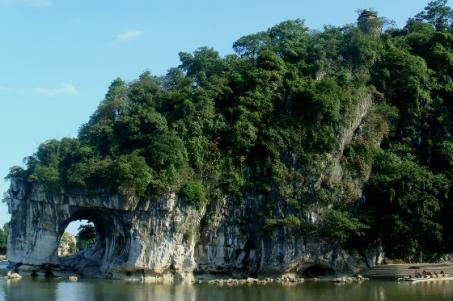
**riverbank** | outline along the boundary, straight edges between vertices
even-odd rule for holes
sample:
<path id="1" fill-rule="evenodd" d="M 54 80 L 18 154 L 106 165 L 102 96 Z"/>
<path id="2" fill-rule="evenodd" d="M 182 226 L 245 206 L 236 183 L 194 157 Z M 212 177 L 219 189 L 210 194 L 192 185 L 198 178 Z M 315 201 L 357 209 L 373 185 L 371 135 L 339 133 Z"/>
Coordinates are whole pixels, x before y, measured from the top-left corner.
<path id="1" fill-rule="evenodd" d="M 267 278 L 255 278 L 237 279 L 231 278 L 227 279 L 223 279 L 199 280 L 195 282 L 198 284 L 205 284 L 223 286 L 257 285 L 281 284 L 284 285 L 295 285 L 304 283 L 306 281 L 324 282 L 343 283 L 362 283 L 370 279 L 359 275 L 353 276 L 328 277 L 300 278 L 293 274 L 286 274 L 276 278 L 269 277 Z"/>
<path id="2" fill-rule="evenodd" d="M 78 279 L 84 279 L 84 281 L 112 280 L 117 282 L 155 284 L 162 284 L 166 285 L 183 284 L 189 285 L 198 284 L 203 284 L 221 286 L 265 285 L 296 285 L 304 283 L 305 281 L 318 282 L 329 282 L 342 284 L 355 283 L 362 283 L 370 279 L 359 274 L 353 275 L 338 275 L 304 278 L 294 273 L 288 273 L 279 275 L 267 276 L 262 276 L 258 278 L 249 277 L 245 278 L 238 277 L 232 278 L 231 277 L 208 274 L 186 277 L 177 276 L 172 274 L 139 277 L 132 275 L 128 277 L 118 278 L 113 277 L 109 278 L 94 277 L 78 274 L 68 271 L 61 271 L 49 274 L 44 271 L 28 271 L 20 270 L 18 274 L 28 279 L 42 279 L 67 280 L 75 277 Z M 4 266 L 0 267 L 0 275 L 6 275 L 7 271 L 7 261 Z"/>
<path id="3" fill-rule="evenodd" d="M 295 273 L 289 273 L 277 275 L 264 275 L 255 278 L 251 277 L 233 277 L 226 275 L 203 274 L 193 275 L 192 273 L 184 274 L 175 274 L 171 273 L 158 275 L 148 275 L 145 273 L 125 273 L 113 274 L 107 279 L 129 282 L 163 284 L 185 283 L 188 284 L 206 284 L 224 286 L 248 285 L 253 284 L 261 285 L 272 284 L 286 284 L 290 285 L 295 284 L 302 283 L 307 280 L 340 283 L 361 283 L 369 279 L 386 279 L 393 280 L 406 277 L 414 277 L 416 272 L 421 272 L 424 270 L 428 272 L 440 274 L 443 272 L 447 274 L 453 275 L 453 263 L 449 262 L 443 263 L 426 263 L 404 264 L 383 264 L 357 274 L 306 277 Z M 19 275 L 43 278 L 47 278 L 66 279 L 70 276 L 75 275 L 87 279 L 97 279 L 104 278 L 94 275 L 78 275 L 73 272 L 62 270 L 52 270 L 52 272 L 43 268 L 37 271 L 35 267 L 23 265 L 18 270 Z M 0 275 L 5 275 L 7 271 L 8 261 L 0 261 Z"/>
<path id="4" fill-rule="evenodd" d="M 175 284 L 171 285 L 157 284 L 128 283 L 117 281 L 94 279 L 81 279 L 77 282 L 71 282 L 67 279 L 49 279 L 24 277 L 21 281 L 7 281 L 0 277 L 0 300 L 11 301 L 50 300 L 60 301 L 73 300 L 98 300 L 121 301 L 125 300 L 146 301 L 150 300 L 169 301 L 195 300 L 199 301 L 222 300 L 238 300 L 249 301 L 253 300 L 268 301 L 282 300 L 289 301 L 309 300 L 324 301 L 340 300 L 357 301 L 389 301 L 393 300 L 404 301 L 420 300 L 429 301 L 453 301 L 453 286 L 448 282 L 431 283 L 427 285 L 411 285 L 407 283 L 399 283 L 395 281 L 371 280 L 359 284 L 355 283 L 340 285 L 331 282 L 319 281 L 307 281 L 294 285 L 273 284 L 263 285 L 254 284 L 238 286 L 198 284 L 194 285 Z"/>

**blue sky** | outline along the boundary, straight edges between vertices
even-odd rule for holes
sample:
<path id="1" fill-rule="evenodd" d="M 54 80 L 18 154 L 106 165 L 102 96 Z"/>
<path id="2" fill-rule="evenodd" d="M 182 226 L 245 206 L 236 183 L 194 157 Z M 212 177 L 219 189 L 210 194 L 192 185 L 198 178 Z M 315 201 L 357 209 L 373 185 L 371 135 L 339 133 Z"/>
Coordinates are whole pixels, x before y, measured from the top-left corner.
<path id="1" fill-rule="evenodd" d="M 5 176 L 12 165 L 21 165 L 23 157 L 32 154 L 40 143 L 48 139 L 75 136 L 81 124 L 86 122 L 104 95 L 109 84 L 116 76 L 131 81 L 146 69 L 157 75 L 163 74 L 171 67 L 178 65 L 178 51 L 190 52 L 201 46 L 213 47 L 223 55 L 232 52 L 231 44 L 241 36 L 263 30 L 281 21 L 298 18 L 305 19 L 308 26 L 313 29 L 321 29 L 324 24 L 341 25 L 355 22 L 357 9 L 371 7 L 378 10 L 380 15 L 396 21 L 401 27 L 407 19 L 423 9 L 428 0 L 373 1 L 369 0 L 350 0 L 346 1 L 330 0 L 272 0 L 237 0 L 221 1 L 195 0 L 189 1 L 119 0 L 0 0 L 0 177 Z M 0 202 L 0 226 L 9 220 L 6 204 Z M 0 198 L 7 189 L 8 183 L 0 179 Z"/>

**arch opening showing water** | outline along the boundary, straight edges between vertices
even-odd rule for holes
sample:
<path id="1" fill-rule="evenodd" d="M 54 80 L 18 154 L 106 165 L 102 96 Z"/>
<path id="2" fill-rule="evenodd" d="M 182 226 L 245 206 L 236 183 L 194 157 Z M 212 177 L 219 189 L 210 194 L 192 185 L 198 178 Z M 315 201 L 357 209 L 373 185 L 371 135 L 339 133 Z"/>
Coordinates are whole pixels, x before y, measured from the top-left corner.
<path id="1" fill-rule="evenodd" d="M 126 238 L 126 234 L 115 216 L 111 212 L 100 209 L 88 208 L 82 208 L 72 213 L 69 218 L 62 222 L 59 226 L 59 245 L 55 251 L 58 256 L 58 266 L 62 271 L 71 272 L 75 272 L 79 274 L 88 276 L 93 275 L 98 275 L 104 273 L 115 257 L 125 255 L 121 253 L 124 249 Z M 79 224 L 75 239 L 75 249 L 73 239 L 71 239 L 67 229 L 71 229 L 73 233 L 75 228 L 72 224 Z M 62 244 L 67 244 L 63 248 Z"/>

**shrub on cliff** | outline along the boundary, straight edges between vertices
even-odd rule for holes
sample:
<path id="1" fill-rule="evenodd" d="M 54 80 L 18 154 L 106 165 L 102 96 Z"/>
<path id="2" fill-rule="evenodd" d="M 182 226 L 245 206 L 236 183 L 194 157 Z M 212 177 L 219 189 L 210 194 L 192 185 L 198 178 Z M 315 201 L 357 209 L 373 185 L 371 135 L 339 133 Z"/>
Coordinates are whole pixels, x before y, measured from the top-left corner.
<path id="1" fill-rule="evenodd" d="M 320 230 L 320 234 L 324 237 L 333 242 L 340 243 L 346 243 L 349 239 L 362 236 L 365 234 L 365 230 L 368 229 L 368 226 L 361 222 L 358 218 L 354 217 L 349 213 L 345 211 L 333 209 L 328 209 L 323 213 L 322 220 L 322 224 Z"/>
<path id="2" fill-rule="evenodd" d="M 207 201 L 206 194 L 203 184 L 201 182 L 192 180 L 187 182 L 187 183 L 183 185 L 180 191 L 180 196 L 184 198 L 189 205 L 193 206 L 198 209 L 202 207 L 206 202 Z"/>

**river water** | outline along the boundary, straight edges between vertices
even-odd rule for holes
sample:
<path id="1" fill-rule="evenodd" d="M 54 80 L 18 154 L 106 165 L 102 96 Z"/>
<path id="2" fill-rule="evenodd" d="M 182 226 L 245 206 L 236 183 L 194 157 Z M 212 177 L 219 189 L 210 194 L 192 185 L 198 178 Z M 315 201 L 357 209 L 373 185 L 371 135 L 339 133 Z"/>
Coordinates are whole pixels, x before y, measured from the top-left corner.
<path id="1" fill-rule="evenodd" d="M 13 301 L 30 301 L 34 300 L 45 301 L 49 300 L 68 301 L 78 300 L 89 301 L 149 301 L 153 300 L 160 301 L 174 300 L 179 301 L 193 301 L 197 300 L 204 301 L 290 301 L 294 300 L 307 301 L 386 301 L 390 300 L 401 301 L 417 300 L 430 301 L 453 301 L 453 281 L 434 283 L 420 283 L 416 284 L 404 283 L 398 283 L 391 281 L 370 281 L 360 284 L 349 284 L 339 285 L 331 283 L 307 281 L 296 286 L 268 285 L 248 285 L 232 287 L 208 285 L 168 285 L 128 283 L 118 281 L 98 280 L 81 280 L 77 282 L 25 278 L 19 281 L 11 282 L 0 276 L 0 300 Z"/>

